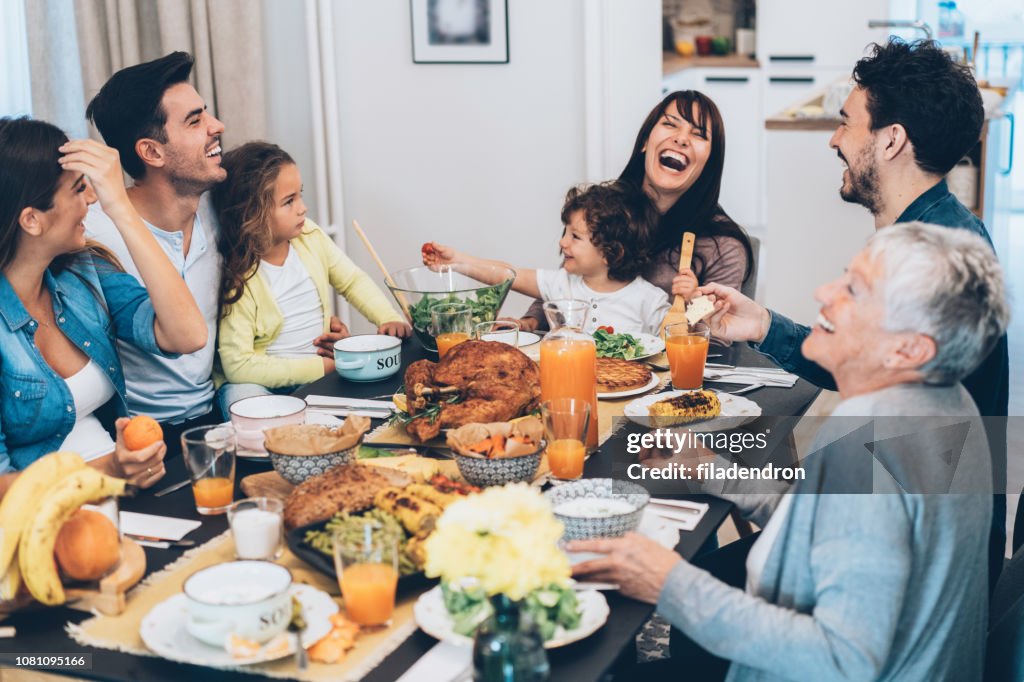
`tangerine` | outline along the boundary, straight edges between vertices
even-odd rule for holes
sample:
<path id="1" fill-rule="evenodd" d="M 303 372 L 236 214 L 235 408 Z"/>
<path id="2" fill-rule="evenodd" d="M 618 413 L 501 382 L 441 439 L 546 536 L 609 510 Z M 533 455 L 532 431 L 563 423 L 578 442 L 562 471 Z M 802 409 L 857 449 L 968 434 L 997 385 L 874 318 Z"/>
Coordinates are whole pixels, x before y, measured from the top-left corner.
<path id="1" fill-rule="evenodd" d="M 163 432 L 159 423 L 151 417 L 143 415 L 137 415 L 131 419 L 124 429 L 123 436 L 125 446 L 130 450 L 139 450 L 163 439 Z"/>
<path id="2" fill-rule="evenodd" d="M 88 581 L 97 580 L 105 575 L 116 565 L 120 558 L 120 537 L 117 529 L 111 521 L 101 513 L 90 510 L 79 509 L 61 527 L 55 545 L 55 557 L 59 565 L 66 575 L 72 579 Z"/>

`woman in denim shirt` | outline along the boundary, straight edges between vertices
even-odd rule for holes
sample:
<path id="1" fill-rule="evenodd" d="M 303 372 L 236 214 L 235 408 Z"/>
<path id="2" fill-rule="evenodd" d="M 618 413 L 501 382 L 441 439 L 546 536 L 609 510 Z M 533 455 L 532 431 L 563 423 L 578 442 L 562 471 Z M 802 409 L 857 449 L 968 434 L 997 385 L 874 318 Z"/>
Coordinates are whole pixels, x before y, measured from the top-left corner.
<path id="1" fill-rule="evenodd" d="M 153 353 L 171 355 L 195 351 L 207 342 L 205 325 L 193 297 L 128 200 L 117 151 L 91 140 L 70 141 L 58 128 L 39 120 L 0 118 L 0 421 L 0 473 L 24 468 L 42 455 L 61 448 L 79 451 L 95 466 L 146 488 L 163 476 L 166 447 L 162 441 L 133 452 L 124 447 L 122 433 L 127 419 L 116 419 L 116 442 L 100 427 L 92 412 L 105 403 L 120 417 L 126 416 L 125 381 L 114 342 L 119 338 Z M 88 206 L 98 200 L 116 223 L 147 286 L 143 289 L 104 249 L 85 240 L 83 222 Z"/>

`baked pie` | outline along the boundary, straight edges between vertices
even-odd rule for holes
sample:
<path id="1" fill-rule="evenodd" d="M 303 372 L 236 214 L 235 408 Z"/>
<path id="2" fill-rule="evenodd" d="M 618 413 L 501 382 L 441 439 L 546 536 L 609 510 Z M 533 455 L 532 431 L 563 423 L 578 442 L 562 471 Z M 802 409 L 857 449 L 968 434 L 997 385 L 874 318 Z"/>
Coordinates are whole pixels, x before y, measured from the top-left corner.
<path id="1" fill-rule="evenodd" d="M 597 391 L 603 393 L 617 393 L 644 387 L 651 381 L 652 371 L 644 364 L 613 358 L 597 358 L 596 365 Z"/>

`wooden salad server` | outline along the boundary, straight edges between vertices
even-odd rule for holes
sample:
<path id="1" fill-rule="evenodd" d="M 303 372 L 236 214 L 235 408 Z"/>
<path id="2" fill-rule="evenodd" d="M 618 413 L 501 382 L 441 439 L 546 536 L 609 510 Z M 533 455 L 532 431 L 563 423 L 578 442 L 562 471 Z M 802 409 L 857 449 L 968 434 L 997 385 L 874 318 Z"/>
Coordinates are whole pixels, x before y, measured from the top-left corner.
<path id="1" fill-rule="evenodd" d="M 670 325 L 687 321 L 685 316 L 686 302 L 682 296 L 676 295 L 673 302 L 672 306 L 660 326 L 658 332 L 659 337 L 663 336 L 666 328 Z M 695 238 L 695 234 L 691 232 L 684 232 L 682 239 L 680 256 L 678 270 L 682 272 L 690 267 L 693 253 Z"/>

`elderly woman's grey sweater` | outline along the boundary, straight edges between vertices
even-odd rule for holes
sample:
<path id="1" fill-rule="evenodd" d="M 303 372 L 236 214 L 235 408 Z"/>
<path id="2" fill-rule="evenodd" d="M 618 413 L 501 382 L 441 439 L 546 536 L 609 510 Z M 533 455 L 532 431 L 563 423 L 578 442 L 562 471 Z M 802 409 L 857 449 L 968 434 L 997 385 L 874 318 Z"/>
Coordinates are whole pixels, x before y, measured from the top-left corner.
<path id="1" fill-rule="evenodd" d="M 672 570 L 659 598 L 658 611 L 708 651 L 733 661 L 728 678 L 731 682 L 773 680 L 981 680 L 983 667 L 987 613 L 987 543 L 991 512 L 990 455 L 975 405 L 961 385 L 947 387 L 905 384 L 843 401 L 817 436 L 813 455 L 806 462 L 807 478 L 792 487 L 793 502 L 752 594 L 730 587 L 684 561 Z M 726 495 L 763 527 L 781 499 L 778 494 Z M 951 465 L 944 446 L 956 456 L 962 425 L 970 425 L 961 456 Z M 887 441 L 887 445 L 864 458 L 865 443 Z M 873 493 L 848 494 L 866 480 Z M 920 485 L 928 490 L 949 487 L 950 494 L 922 494 Z M 843 439 L 858 425 L 865 429 Z"/>

